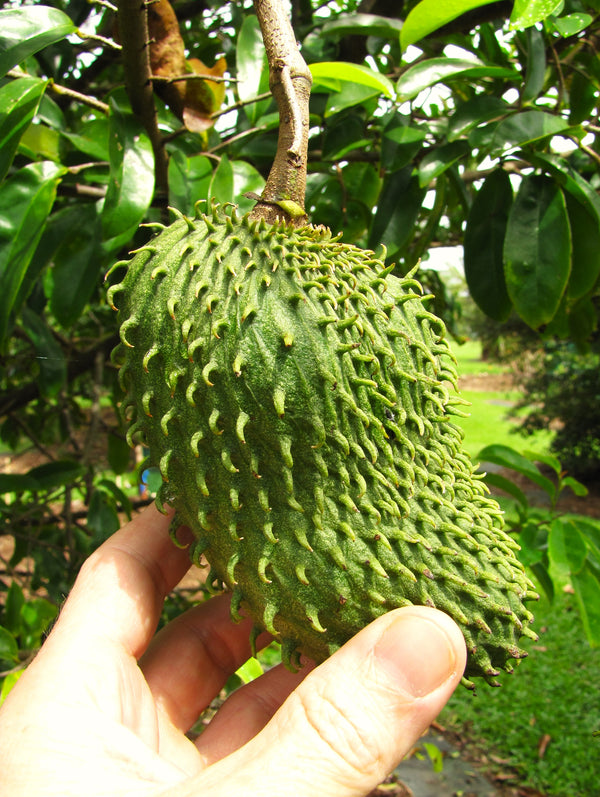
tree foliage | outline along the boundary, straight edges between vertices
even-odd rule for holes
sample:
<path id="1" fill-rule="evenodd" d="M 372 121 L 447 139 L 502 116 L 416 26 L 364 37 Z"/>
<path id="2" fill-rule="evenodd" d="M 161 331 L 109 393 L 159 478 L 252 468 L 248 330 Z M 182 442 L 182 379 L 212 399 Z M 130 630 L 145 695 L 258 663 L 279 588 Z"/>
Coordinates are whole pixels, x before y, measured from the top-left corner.
<path id="1" fill-rule="evenodd" d="M 60 602 L 83 558 L 143 500 L 117 410 L 121 394 L 109 356 L 118 338 L 114 311 L 106 302 L 103 278 L 112 263 L 145 242 L 151 233 L 144 224 L 169 219 L 169 207 L 190 214 L 198 201 L 236 202 L 246 211 L 263 188 L 276 148 L 278 117 L 269 92 L 267 62 L 251 1 L 163 0 L 147 4 L 55 0 L 51 3 L 7 3 L 0 13 L 0 428 L 6 466 L 0 477 L 2 533 L 12 544 L 0 551 L 4 572 L 35 588 L 45 588 L 51 601 Z M 516 312 L 531 328 L 583 344 L 596 329 L 600 265 L 599 0 L 519 0 L 515 2 L 348 0 L 328 3 L 292 0 L 293 25 L 313 78 L 306 205 L 312 221 L 343 232 L 345 240 L 382 251 L 401 273 L 421 264 L 420 279 L 436 287 L 436 309 L 453 325 L 453 306 L 437 275 L 427 271 L 428 251 L 440 245 L 464 245 L 466 277 L 472 297 L 497 322 Z M 19 468 L 11 466 L 11 451 L 20 453 Z"/>

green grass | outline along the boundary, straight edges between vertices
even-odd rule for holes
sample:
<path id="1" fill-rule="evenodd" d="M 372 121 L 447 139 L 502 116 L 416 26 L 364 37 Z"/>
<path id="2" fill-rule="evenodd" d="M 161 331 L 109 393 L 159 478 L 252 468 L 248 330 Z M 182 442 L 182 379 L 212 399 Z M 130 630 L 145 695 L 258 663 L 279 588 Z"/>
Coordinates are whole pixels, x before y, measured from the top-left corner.
<path id="1" fill-rule="evenodd" d="M 459 688 L 442 714 L 441 723 L 467 734 L 474 747 L 508 762 L 503 766 L 516 771 L 516 784 L 536 789 L 549 797 L 591 797 L 598 794 L 598 775 L 600 763 L 600 738 L 591 734 L 600 727 L 600 650 L 592 650 L 586 640 L 579 615 L 575 608 L 572 596 L 560 593 L 552 606 L 545 599 L 531 609 L 536 617 L 534 628 L 540 636 L 539 641 L 522 643 L 530 654 L 512 675 L 502 677 L 502 688 L 494 689 L 481 682 L 474 697 L 465 689 Z M 524 437 L 514 432 L 518 424 L 512 405 L 521 397 L 518 392 L 463 390 L 461 395 L 471 403 L 470 417 L 459 420 L 465 434 L 465 447 L 474 459 L 486 444 L 500 443 L 522 450 L 547 451 L 553 435 L 545 430 L 531 437 Z M 470 342 L 461 347 L 453 346 L 458 362 L 459 375 L 502 373 L 508 366 L 480 362 L 478 343 Z M 550 738 L 542 757 L 539 753 L 541 741 Z"/>
<path id="2" fill-rule="evenodd" d="M 516 769 L 518 784 L 537 789 L 549 797 L 591 797 L 598 794 L 598 778 L 600 759 L 600 737 L 592 737 L 593 731 L 600 729 L 600 650 L 592 650 L 586 641 L 580 619 L 570 595 L 560 594 L 551 607 L 545 600 L 533 607 L 536 618 L 534 627 L 541 638 L 537 642 L 525 642 L 529 655 L 512 675 L 503 675 L 501 688 L 493 688 L 481 683 L 475 696 L 460 686 L 439 719 L 443 724 L 463 731 L 489 756 L 494 754 L 508 763 L 503 766 Z M 550 737 L 542 758 L 539 754 L 540 743 Z"/>
<path id="3" fill-rule="evenodd" d="M 521 451 L 526 449 L 542 453 L 548 452 L 553 433 L 543 430 L 531 436 L 525 437 L 517 433 L 518 423 L 517 414 L 513 407 L 522 395 L 517 391 L 483 391 L 462 389 L 460 394 L 471 404 L 463 410 L 469 413 L 469 417 L 457 421 L 464 431 L 464 447 L 473 459 L 477 461 L 478 453 L 483 447 L 492 443 L 507 445 Z M 453 350 L 457 359 L 459 375 L 502 374 L 509 370 L 509 365 L 494 363 L 486 363 L 480 359 L 480 345 L 476 342 L 470 341 L 460 346 L 454 346 Z"/>

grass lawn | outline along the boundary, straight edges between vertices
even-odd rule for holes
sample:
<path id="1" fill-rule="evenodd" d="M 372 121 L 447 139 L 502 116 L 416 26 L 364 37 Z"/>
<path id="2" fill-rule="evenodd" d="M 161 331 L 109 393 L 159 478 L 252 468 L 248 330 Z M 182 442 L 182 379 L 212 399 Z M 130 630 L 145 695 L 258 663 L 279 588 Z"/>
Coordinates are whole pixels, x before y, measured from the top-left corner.
<path id="1" fill-rule="evenodd" d="M 535 628 L 540 637 L 538 642 L 525 642 L 529 655 L 512 675 L 501 676 L 502 687 L 493 689 L 482 682 L 474 696 L 460 686 L 439 718 L 442 724 L 466 733 L 477 747 L 488 756 L 493 755 L 508 763 L 504 766 L 516 771 L 516 780 L 507 782 L 537 789 L 548 797 L 593 797 L 599 793 L 598 778 L 600 770 L 600 738 L 592 735 L 600 726 L 600 650 L 592 650 L 585 640 L 582 626 L 571 595 L 558 595 L 552 607 L 544 600 L 532 608 L 536 617 Z"/>
<path id="2" fill-rule="evenodd" d="M 476 461 L 480 450 L 490 443 L 508 445 L 520 451 L 529 450 L 541 453 L 547 452 L 552 438 L 552 432 L 543 430 L 529 437 L 524 437 L 516 432 L 518 425 L 516 412 L 512 409 L 521 396 L 519 392 L 512 390 L 475 390 L 461 387 L 461 395 L 472 405 L 463 409 L 471 415 L 459 421 L 465 435 L 464 445 L 471 457 Z M 503 364 L 482 362 L 480 358 L 480 347 L 477 342 L 469 341 L 461 346 L 453 345 L 453 350 L 458 362 L 458 372 L 460 377 L 467 377 L 464 381 L 468 384 L 468 377 L 486 375 L 500 375 L 507 372 L 508 366 Z M 494 388 L 494 380 L 490 379 L 490 385 Z"/>
<path id="3" fill-rule="evenodd" d="M 592 650 L 587 642 L 572 595 L 560 593 L 551 606 L 544 598 L 531 608 L 536 618 L 534 628 L 541 638 L 536 642 L 524 642 L 529 654 L 512 676 L 501 677 L 502 687 L 495 689 L 481 683 L 475 696 L 460 687 L 442 714 L 441 722 L 462 732 L 485 754 L 507 762 L 503 767 L 516 771 L 518 777 L 511 784 L 531 787 L 550 797 L 591 797 L 600 793 L 598 782 L 600 770 L 600 738 L 592 735 L 595 730 L 600 730 L 600 650 Z M 542 432 L 532 437 L 523 437 L 512 432 L 516 425 L 510 411 L 519 393 L 502 391 L 463 390 L 462 394 L 471 404 L 470 417 L 459 421 L 465 432 L 465 447 L 476 461 L 480 449 L 491 443 L 503 443 L 519 450 L 548 451 L 552 433 Z M 469 343 L 462 347 L 454 346 L 461 375 L 499 374 L 504 367 L 480 363 L 477 343 Z"/>

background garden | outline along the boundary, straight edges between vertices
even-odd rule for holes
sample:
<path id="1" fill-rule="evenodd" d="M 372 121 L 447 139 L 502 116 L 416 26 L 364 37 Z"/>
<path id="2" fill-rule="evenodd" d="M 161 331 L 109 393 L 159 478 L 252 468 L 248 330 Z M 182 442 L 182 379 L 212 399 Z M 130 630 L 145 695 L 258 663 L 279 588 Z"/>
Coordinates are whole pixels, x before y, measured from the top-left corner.
<path id="1" fill-rule="evenodd" d="M 342 232 L 345 240 L 380 251 L 381 243 L 399 275 L 414 268 L 448 327 L 472 417 L 464 419 L 465 446 L 484 467 L 541 595 L 530 657 L 499 689 L 457 694 L 440 721 L 490 751 L 510 785 L 553 797 L 580 797 L 597 793 L 600 716 L 600 352 L 598 281 L 600 270 L 600 0 L 523 0 L 494 2 L 413 0 L 292 0 L 289 13 L 313 78 L 306 206 L 312 221 Z M 139 31 L 140 7 L 129 0 L 15 2 L 0 9 L 0 679 L 3 698 L 37 650 L 86 555 L 151 498 L 158 474 L 150 471 L 143 485 L 118 412 L 121 395 L 110 353 L 118 340 L 115 312 L 106 302 L 104 276 L 112 264 L 149 239 L 148 222 L 170 220 L 169 207 L 191 214 L 197 201 L 237 202 L 244 211 L 254 204 L 245 194 L 260 194 L 276 149 L 278 117 L 268 89 L 268 68 L 251 0 L 159 0 L 147 6 L 148 31 Z M 165 620 L 197 598 L 198 585 L 188 580 L 165 608 Z"/>

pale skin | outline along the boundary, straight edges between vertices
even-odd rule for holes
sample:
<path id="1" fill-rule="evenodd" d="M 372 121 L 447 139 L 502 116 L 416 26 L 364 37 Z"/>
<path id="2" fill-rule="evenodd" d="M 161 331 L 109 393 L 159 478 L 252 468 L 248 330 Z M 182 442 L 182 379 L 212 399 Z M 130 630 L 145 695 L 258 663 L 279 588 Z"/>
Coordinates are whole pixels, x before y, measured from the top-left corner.
<path id="1" fill-rule="evenodd" d="M 279 665 L 232 695 L 195 743 L 185 735 L 228 678 L 249 656 L 250 622 L 231 623 L 227 596 L 219 596 L 192 609 L 155 634 L 164 599 L 189 569 L 188 552 L 174 546 L 168 535 L 169 520 L 151 506 L 106 542 L 85 564 L 48 640 L 0 709 L 0 794 L 12 797 L 151 797 L 233 796 L 271 794 L 283 797 L 356 797 L 365 795 L 387 776 L 416 743 L 450 697 L 463 672 L 467 655 L 462 634 L 450 617 L 426 606 L 394 610 L 368 626 L 319 667 L 307 661 L 297 674 Z"/>

